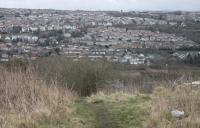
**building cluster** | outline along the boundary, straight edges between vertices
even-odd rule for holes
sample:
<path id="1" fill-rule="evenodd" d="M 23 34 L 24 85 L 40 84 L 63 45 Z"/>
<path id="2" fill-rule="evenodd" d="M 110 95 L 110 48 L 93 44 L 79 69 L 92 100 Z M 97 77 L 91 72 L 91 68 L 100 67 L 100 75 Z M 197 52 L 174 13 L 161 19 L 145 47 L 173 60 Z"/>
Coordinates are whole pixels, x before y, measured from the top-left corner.
<path id="1" fill-rule="evenodd" d="M 154 31 L 138 29 L 131 29 L 124 27 L 118 27 L 122 25 L 126 26 L 133 25 L 140 26 L 163 25 L 169 25 L 173 26 L 179 24 L 182 19 L 189 18 L 184 15 L 175 15 L 163 13 L 164 18 L 159 16 L 153 12 L 146 12 L 145 15 L 149 14 L 145 18 L 142 12 L 135 12 L 135 16 L 116 16 L 112 15 L 108 12 L 100 11 L 70 11 L 48 10 L 13 9 L 0 9 L 0 62 L 6 62 L 13 58 L 22 58 L 34 60 L 38 58 L 57 54 L 76 59 L 83 58 L 89 58 L 93 60 L 100 59 L 106 59 L 113 62 L 129 63 L 137 65 L 140 64 L 150 64 L 150 61 L 153 57 L 153 55 L 148 55 L 136 52 L 134 49 L 175 49 L 183 47 L 193 47 L 199 45 L 195 42 L 187 39 L 187 38 L 173 34 L 163 33 L 158 31 Z M 197 13 L 190 13 L 190 15 L 195 22 L 200 20 L 200 14 L 196 12 Z M 181 21 L 181 26 L 185 27 L 185 23 Z"/>

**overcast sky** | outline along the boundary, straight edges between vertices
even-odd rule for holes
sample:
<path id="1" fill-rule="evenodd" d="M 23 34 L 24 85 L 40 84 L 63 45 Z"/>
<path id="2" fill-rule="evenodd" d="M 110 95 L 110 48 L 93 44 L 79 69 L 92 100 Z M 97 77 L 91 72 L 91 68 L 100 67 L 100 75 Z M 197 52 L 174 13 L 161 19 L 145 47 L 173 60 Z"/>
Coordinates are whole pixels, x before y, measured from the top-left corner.
<path id="1" fill-rule="evenodd" d="M 0 7 L 9 8 L 32 8 L 39 9 L 37 8 L 44 9 L 55 9 L 74 10 L 78 9 L 83 10 L 122 10 L 120 9 L 127 10 L 164 10 L 171 11 L 175 10 L 196 11 L 200 11 L 200 0 L 0 0 Z"/>

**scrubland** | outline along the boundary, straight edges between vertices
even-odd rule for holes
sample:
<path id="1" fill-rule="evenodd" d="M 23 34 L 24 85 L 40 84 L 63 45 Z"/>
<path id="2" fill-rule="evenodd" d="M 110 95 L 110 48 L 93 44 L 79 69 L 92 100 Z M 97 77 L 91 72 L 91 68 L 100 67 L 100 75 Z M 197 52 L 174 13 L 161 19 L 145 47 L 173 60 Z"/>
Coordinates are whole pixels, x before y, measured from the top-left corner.
<path id="1" fill-rule="evenodd" d="M 5 65 L 0 65 L 0 127 L 3 128 L 181 128 L 200 128 L 200 89 L 189 82 L 199 79 L 200 74 L 197 69 L 187 69 L 183 70 L 177 69 L 169 70 L 138 69 L 110 63 L 103 61 L 99 61 L 95 62 L 86 60 L 78 61 L 69 60 L 61 58 L 49 58 L 31 62 L 27 62 L 15 61 Z M 110 85 L 104 86 L 109 81 L 117 81 L 124 83 L 124 87 L 116 90 L 106 89 Z M 185 114 L 184 118 L 175 118 L 169 113 L 174 109 L 183 110 Z M 149 81 L 152 84 L 150 89 L 148 86 Z"/>

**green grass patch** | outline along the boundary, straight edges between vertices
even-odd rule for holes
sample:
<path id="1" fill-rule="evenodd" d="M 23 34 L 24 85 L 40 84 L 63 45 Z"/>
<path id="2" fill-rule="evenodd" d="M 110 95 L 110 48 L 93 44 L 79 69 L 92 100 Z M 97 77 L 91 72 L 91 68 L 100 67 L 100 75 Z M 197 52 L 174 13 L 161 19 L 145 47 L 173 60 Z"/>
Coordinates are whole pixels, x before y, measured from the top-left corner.
<path id="1" fill-rule="evenodd" d="M 141 95 L 137 95 L 137 96 L 120 93 L 115 93 L 117 94 L 108 95 L 100 94 L 94 95 L 85 99 L 81 100 L 74 104 L 75 110 L 75 115 L 79 118 L 85 120 L 86 123 L 92 128 L 103 128 L 107 127 L 112 128 L 142 128 L 144 123 L 148 117 L 148 111 L 149 103 L 151 100 L 151 98 L 147 96 Z"/>

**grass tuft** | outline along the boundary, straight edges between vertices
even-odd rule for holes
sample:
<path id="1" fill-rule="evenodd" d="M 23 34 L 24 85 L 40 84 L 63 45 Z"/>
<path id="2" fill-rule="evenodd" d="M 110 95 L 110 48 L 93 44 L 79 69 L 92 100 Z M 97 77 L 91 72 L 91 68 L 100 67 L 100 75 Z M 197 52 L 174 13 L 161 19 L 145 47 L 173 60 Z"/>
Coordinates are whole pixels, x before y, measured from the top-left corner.
<path id="1" fill-rule="evenodd" d="M 67 103 L 71 102 L 76 96 L 72 93 L 66 88 L 60 87 L 55 85 L 56 83 L 51 85 L 47 85 L 44 81 L 34 76 L 32 72 L 26 71 L 28 72 L 12 72 L 4 70 L 0 70 L 0 108 L 0 128 L 11 128 L 15 127 L 24 128 L 32 128 L 36 126 L 46 124 L 51 125 L 55 125 L 60 122 L 63 116 L 66 118 L 70 113 L 70 109 L 67 107 Z"/>

